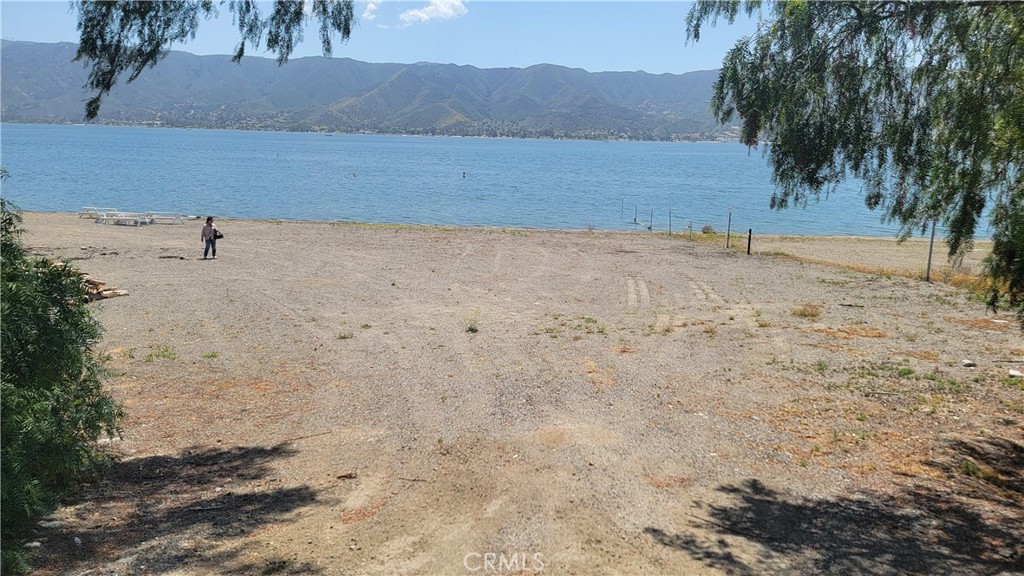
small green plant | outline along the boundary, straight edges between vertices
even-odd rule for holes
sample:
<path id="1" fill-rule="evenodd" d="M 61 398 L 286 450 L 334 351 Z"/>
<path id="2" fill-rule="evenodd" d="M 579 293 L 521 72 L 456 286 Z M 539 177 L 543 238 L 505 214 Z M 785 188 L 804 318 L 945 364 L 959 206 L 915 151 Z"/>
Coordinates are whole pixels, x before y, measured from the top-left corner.
<path id="1" fill-rule="evenodd" d="M 823 373 L 828 370 L 828 365 L 826 361 L 824 360 L 819 360 L 816 364 L 815 368 L 819 373 Z"/>
<path id="2" fill-rule="evenodd" d="M 470 313 L 467 319 L 467 327 L 465 331 L 468 333 L 477 333 L 479 330 L 479 315 L 477 311 L 473 309 Z"/>
<path id="3" fill-rule="evenodd" d="M 963 391 L 963 385 L 957 380 L 948 379 L 946 380 L 937 380 L 934 385 L 935 389 L 940 392 L 959 393 Z"/>
<path id="4" fill-rule="evenodd" d="M 351 332 L 345 332 L 337 334 L 337 339 L 341 340 L 345 340 L 350 339 L 354 337 L 354 334 Z"/>
<path id="5" fill-rule="evenodd" d="M 363 323 L 365 324 L 361 324 L 360 327 L 362 329 L 368 329 L 372 327 L 372 325 L 367 323 Z"/>
<path id="6" fill-rule="evenodd" d="M 715 232 L 714 228 L 710 225 L 704 225 L 701 229 L 701 233 L 706 235 L 710 234 L 714 234 Z"/>
<path id="7" fill-rule="evenodd" d="M 976 478 L 982 478 L 983 474 L 981 468 L 974 462 L 970 460 L 964 460 L 958 468 L 961 473 Z"/>
<path id="8" fill-rule="evenodd" d="M 208 353 L 207 353 L 202 356 L 205 359 L 215 359 L 219 357 L 219 353 L 216 351 L 212 351 Z"/>
<path id="9" fill-rule="evenodd" d="M 151 352 L 146 355 L 145 360 L 147 362 L 152 362 L 158 358 L 173 360 L 177 358 L 177 353 L 172 347 L 163 345 L 158 345 Z"/>
<path id="10" fill-rule="evenodd" d="M 915 372 L 912 368 L 908 367 L 899 367 L 896 373 L 898 377 L 903 378 L 908 378 L 914 376 Z"/>
<path id="11" fill-rule="evenodd" d="M 703 331 L 707 334 L 712 338 L 716 337 L 717 331 L 717 326 L 713 325 L 714 324 L 709 324 L 704 327 Z"/>
<path id="12" fill-rule="evenodd" d="M 861 377 L 872 378 L 876 378 L 880 376 L 880 373 L 876 370 L 870 367 L 860 367 L 856 373 L 857 376 Z"/>

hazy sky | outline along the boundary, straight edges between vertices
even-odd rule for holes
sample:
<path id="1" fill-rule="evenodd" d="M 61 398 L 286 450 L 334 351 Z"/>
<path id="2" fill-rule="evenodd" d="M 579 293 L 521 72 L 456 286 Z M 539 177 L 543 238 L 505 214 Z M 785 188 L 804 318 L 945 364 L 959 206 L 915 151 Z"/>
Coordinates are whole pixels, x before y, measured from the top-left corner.
<path id="1" fill-rule="evenodd" d="M 482 68 L 524 67 L 543 62 L 593 71 L 644 71 L 652 73 L 675 73 L 718 68 L 725 53 L 739 37 L 750 34 L 755 29 L 751 20 L 704 29 L 699 44 L 685 44 L 685 19 L 689 2 L 659 1 L 645 2 L 599 1 L 528 2 L 485 0 L 423 0 L 417 1 L 374 0 L 355 3 L 358 22 L 347 45 L 335 45 L 334 55 L 369 62 L 431 62 L 470 65 Z M 66 1 L 30 1 L 0 0 L 0 24 L 3 39 L 43 42 L 77 42 L 76 18 Z M 220 18 L 201 23 L 195 40 L 173 48 L 197 54 L 231 54 L 239 38 L 226 4 L 219 7 Z M 312 28 L 292 58 L 321 54 L 316 28 Z M 249 49 L 247 56 L 264 55 Z"/>

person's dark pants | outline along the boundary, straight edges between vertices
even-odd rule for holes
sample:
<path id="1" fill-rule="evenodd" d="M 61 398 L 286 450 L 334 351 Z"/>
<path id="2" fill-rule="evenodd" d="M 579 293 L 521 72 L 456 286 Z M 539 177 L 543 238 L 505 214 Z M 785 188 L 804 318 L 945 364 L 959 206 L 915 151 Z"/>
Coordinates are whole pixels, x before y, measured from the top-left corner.
<path id="1" fill-rule="evenodd" d="M 208 257 L 208 253 L 212 250 L 212 256 L 216 259 L 216 240 L 211 238 L 206 240 L 204 251 L 204 259 Z"/>

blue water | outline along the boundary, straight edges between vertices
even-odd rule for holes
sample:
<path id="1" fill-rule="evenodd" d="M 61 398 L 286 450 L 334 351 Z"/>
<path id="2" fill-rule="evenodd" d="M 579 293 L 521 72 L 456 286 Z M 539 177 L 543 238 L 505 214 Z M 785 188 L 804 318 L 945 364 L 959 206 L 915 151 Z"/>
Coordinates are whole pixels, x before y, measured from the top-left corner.
<path id="1" fill-rule="evenodd" d="M 653 230 L 667 230 L 671 210 L 673 230 L 708 225 L 724 232 L 732 206 L 732 230 L 754 229 L 755 233 L 784 234 L 895 236 L 897 227 L 880 223 L 880 214 L 866 210 L 858 184 L 849 184 L 807 208 L 773 212 L 768 205 L 773 189 L 765 159 L 738 144 L 570 141 L 418 137 L 118 127 L 3 124 L 0 128 L 1 163 L 11 176 L 3 185 L 3 195 L 27 211 L 76 211 L 83 206 L 113 207 L 127 211 L 179 211 L 187 214 L 239 217 L 567 229 L 646 229 L 653 217 Z"/>

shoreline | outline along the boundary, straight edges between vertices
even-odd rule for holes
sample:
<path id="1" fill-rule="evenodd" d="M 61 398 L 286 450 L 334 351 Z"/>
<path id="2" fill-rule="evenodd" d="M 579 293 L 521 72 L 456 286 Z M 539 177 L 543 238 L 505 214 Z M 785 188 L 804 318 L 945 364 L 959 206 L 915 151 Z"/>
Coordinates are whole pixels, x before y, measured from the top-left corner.
<path id="1" fill-rule="evenodd" d="M 270 223 L 302 223 L 361 226 L 366 227 L 403 228 L 486 230 L 517 230 L 527 232 L 577 232 L 600 233 L 642 234 L 669 236 L 668 231 L 662 229 L 650 231 L 641 226 L 631 229 L 543 228 L 508 225 L 499 226 L 485 225 L 441 224 L 393 222 L 380 222 L 334 219 L 327 220 L 286 218 L 267 218 L 236 216 L 221 216 L 214 214 L 214 218 L 219 221 L 261 222 Z M 804 239 L 869 240 L 891 241 L 896 243 L 915 242 L 929 242 L 929 238 L 912 236 L 901 241 L 895 236 L 877 236 L 861 234 L 755 234 L 754 238 L 770 239 L 776 241 L 797 241 Z M 23 214 L 58 215 L 78 216 L 78 212 L 73 210 L 18 210 Z M 709 235 L 695 230 L 693 237 L 725 237 L 726 232 L 717 230 Z M 210 215 L 196 215 L 182 213 L 185 221 L 200 222 Z M 977 244 L 991 244 L 991 238 L 978 238 L 973 241 Z M 746 233 L 740 234 L 738 230 L 734 230 L 731 235 L 733 239 L 746 238 Z M 686 235 L 685 231 L 673 230 L 671 237 L 680 237 Z M 936 236 L 935 243 L 937 247 L 945 242 L 942 238 Z"/>
<path id="2" fill-rule="evenodd" d="M 751 255 L 792 258 L 796 261 L 882 276 L 898 275 L 914 279 L 924 279 L 928 260 L 929 239 L 912 237 L 901 241 L 894 237 L 854 235 L 753 235 Z M 481 234 L 538 235 L 620 236 L 624 238 L 659 238 L 687 243 L 725 248 L 726 235 L 723 231 L 710 234 L 694 233 L 691 240 L 686 232 L 675 232 L 670 236 L 667 231 L 527 228 L 513 227 L 361 222 L 357 221 L 241 218 L 215 216 L 217 221 L 226 225 L 257 226 L 329 226 L 341 229 L 364 230 L 397 230 Z M 945 242 L 937 238 L 932 253 L 932 279 L 959 287 L 978 289 L 984 269 L 983 260 L 991 251 L 992 240 L 976 240 L 974 249 L 966 254 L 960 264 L 949 261 Z M 43 211 L 22 211 L 22 215 L 33 215 L 37 218 L 63 220 L 67 223 L 92 221 L 77 216 L 77 212 Z M 202 225 L 204 216 L 190 216 L 178 225 L 157 224 L 142 226 L 144 230 L 170 228 L 182 230 L 194 222 L 197 228 Z M 745 255 L 746 235 L 732 234 L 730 250 Z M 106 224 L 110 228 L 130 230 L 136 228 Z"/>

